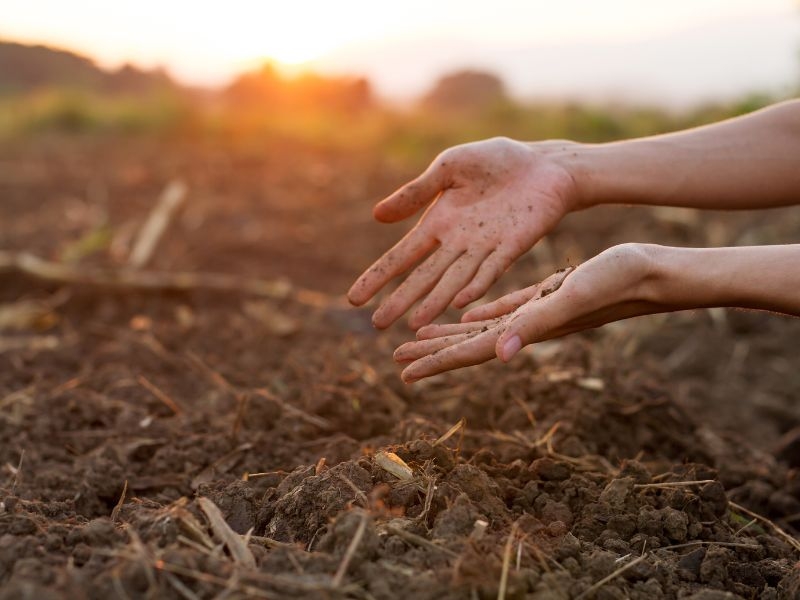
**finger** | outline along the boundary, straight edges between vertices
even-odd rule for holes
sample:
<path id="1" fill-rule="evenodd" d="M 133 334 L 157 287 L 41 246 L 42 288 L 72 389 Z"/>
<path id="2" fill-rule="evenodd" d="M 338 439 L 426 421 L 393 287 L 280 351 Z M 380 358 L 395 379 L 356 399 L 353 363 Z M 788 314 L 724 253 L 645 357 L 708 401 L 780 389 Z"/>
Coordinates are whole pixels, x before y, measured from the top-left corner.
<path id="1" fill-rule="evenodd" d="M 496 326 L 500 321 L 500 319 L 490 319 L 482 321 L 474 321 L 466 323 L 433 324 L 422 327 L 417 331 L 416 336 L 418 340 L 423 340 L 455 335 L 477 331 L 486 331 L 488 328 Z"/>
<path id="2" fill-rule="evenodd" d="M 486 291 L 508 268 L 517 256 L 503 249 L 498 248 L 488 256 L 479 268 L 475 276 L 469 284 L 457 294 L 453 301 L 453 305 L 457 308 L 461 308 L 484 295 Z"/>
<path id="3" fill-rule="evenodd" d="M 374 218 L 381 222 L 390 223 L 404 219 L 412 215 L 435 198 L 445 188 L 445 183 L 441 168 L 438 161 L 434 161 L 420 176 L 400 188 L 375 206 L 373 210 Z"/>
<path id="4" fill-rule="evenodd" d="M 575 305 L 574 298 L 569 295 L 551 294 L 531 301 L 520 309 L 509 319 L 505 328 L 497 340 L 495 350 L 497 357 L 507 363 L 524 345 L 552 338 L 557 330 L 563 325 L 579 314 L 579 306 Z"/>
<path id="5" fill-rule="evenodd" d="M 414 361 L 402 372 L 401 377 L 405 383 L 411 383 L 420 379 L 450 370 L 483 363 L 495 357 L 495 343 L 500 333 L 500 329 L 491 329 L 486 332 L 472 337 L 462 342 L 445 348 Z"/>
<path id="6" fill-rule="evenodd" d="M 514 292 L 504 296 L 492 302 L 479 306 L 468 311 L 463 314 L 461 319 L 462 323 L 466 323 L 476 321 L 481 321 L 498 317 L 512 312 L 530 300 L 535 297 L 540 288 L 541 284 L 536 284 Z"/>
<path id="7" fill-rule="evenodd" d="M 409 307 L 421 297 L 431 291 L 444 272 L 457 259 L 461 252 L 446 248 L 441 248 L 430 256 L 409 275 L 406 279 L 381 305 L 373 315 L 373 324 L 379 328 L 386 328 L 410 308 Z"/>
<path id="8" fill-rule="evenodd" d="M 362 305 L 370 299 L 393 278 L 409 269 L 437 244 L 436 240 L 423 231 L 422 227 L 416 227 L 382 256 L 356 280 L 348 292 L 347 297 L 352 304 L 358 306 Z"/>
<path id="9" fill-rule="evenodd" d="M 409 320 L 409 327 L 415 330 L 429 323 L 444 311 L 456 295 L 474 276 L 488 252 L 477 254 L 468 251 L 461 255 L 448 269 L 433 289 L 414 312 Z"/>
<path id="10" fill-rule="evenodd" d="M 462 314 L 462 322 L 489 319 L 513 312 L 518 308 L 533 299 L 544 297 L 560 288 L 567 276 L 576 268 L 569 267 L 560 270 L 538 283 L 507 295 L 493 302 L 475 308 Z"/>
<path id="11" fill-rule="evenodd" d="M 439 338 L 408 342 L 402 345 L 395 350 L 393 357 L 396 362 L 410 362 L 439 351 L 450 346 L 460 343 L 478 334 L 478 330 L 470 333 L 440 337 Z"/>

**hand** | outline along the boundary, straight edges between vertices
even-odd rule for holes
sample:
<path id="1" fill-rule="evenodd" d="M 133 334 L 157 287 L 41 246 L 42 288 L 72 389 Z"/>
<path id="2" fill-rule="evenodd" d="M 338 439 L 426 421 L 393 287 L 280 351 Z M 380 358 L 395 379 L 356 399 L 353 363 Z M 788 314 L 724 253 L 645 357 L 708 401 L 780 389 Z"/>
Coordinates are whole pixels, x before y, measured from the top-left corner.
<path id="1" fill-rule="evenodd" d="M 460 324 L 430 325 L 417 331 L 417 341 L 406 343 L 397 349 L 394 356 L 396 361 L 409 364 L 402 373 L 402 379 L 408 383 L 442 372 L 485 362 L 495 357 L 507 362 L 525 345 L 558 337 L 630 317 L 683 308 L 660 302 L 651 284 L 654 279 L 653 255 L 661 247 L 636 244 L 626 244 L 611 248 L 576 268 L 559 272 L 540 283 L 516 292 L 465 313 Z"/>
<path id="2" fill-rule="evenodd" d="M 389 297 L 384 300 L 373 316 L 374 326 L 387 328 L 417 301 L 425 297 L 408 321 L 413 330 L 429 323 L 452 303 L 459 308 L 482 296 L 516 258 L 529 249 L 558 223 L 573 206 L 575 193 L 572 176 L 549 155 L 548 148 L 561 142 L 526 144 L 505 138 L 494 139 L 453 147 L 440 155 L 423 174 L 375 206 L 374 215 L 378 221 L 393 222 L 405 219 L 432 202 L 415 227 L 359 277 L 347 295 L 353 305 L 363 305 L 392 279 L 406 272 L 428 255 Z"/>

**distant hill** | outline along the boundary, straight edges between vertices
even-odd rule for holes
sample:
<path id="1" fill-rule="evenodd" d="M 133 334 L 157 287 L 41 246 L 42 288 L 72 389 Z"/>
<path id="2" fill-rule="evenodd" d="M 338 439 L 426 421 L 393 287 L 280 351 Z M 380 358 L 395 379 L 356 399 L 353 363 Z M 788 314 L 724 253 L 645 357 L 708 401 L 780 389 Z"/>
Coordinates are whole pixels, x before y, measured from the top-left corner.
<path id="1" fill-rule="evenodd" d="M 0 41 L 0 94 L 20 93 L 49 88 L 68 88 L 116 94 L 145 94 L 164 91 L 175 90 L 177 86 L 165 71 L 158 69 L 149 71 L 140 69 L 130 65 L 125 65 L 116 70 L 106 70 L 99 67 L 89 58 L 67 51 L 39 45 L 28 45 L 12 42 Z"/>

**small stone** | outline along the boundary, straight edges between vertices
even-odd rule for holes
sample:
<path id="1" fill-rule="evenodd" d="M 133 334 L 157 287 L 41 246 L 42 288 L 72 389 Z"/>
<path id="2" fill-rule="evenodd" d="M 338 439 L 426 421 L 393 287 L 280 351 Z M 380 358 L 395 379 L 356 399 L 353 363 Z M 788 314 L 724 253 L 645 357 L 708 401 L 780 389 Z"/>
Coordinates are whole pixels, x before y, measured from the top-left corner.
<path id="1" fill-rule="evenodd" d="M 575 557 L 580 553 L 581 547 L 581 542 L 573 534 L 568 532 L 560 542 L 555 551 L 554 555 L 557 560 L 561 560 L 568 557 Z"/>
<path id="2" fill-rule="evenodd" d="M 612 573 L 619 566 L 616 562 L 618 556 L 612 552 L 600 550 L 595 550 L 585 561 L 586 570 L 596 581 Z"/>
<path id="3" fill-rule="evenodd" d="M 640 508 L 637 518 L 637 528 L 640 533 L 653 537 L 661 535 L 662 525 L 662 521 L 658 512 L 650 506 L 645 505 Z"/>
<path id="4" fill-rule="evenodd" d="M 634 479 L 630 477 L 614 479 L 609 482 L 601 494 L 599 499 L 601 503 L 606 503 L 617 508 L 622 505 L 632 490 L 634 483 Z"/>
<path id="5" fill-rule="evenodd" d="M 621 556 L 630 553 L 630 545 L 626 542 L 616 537 L 609 537 L 603 539 L 601 546 L 605 549 L 611 551 Z"/>
<path id="6" fill-rule="evenodd" d="M 609 520 L 607 524 L 608 529 L 614 531 L 622 538 L 628 540 L 636 531 L 636 521 L 630 514 L 614 514 Z"/>
<path id="7" fill-rule="evenodd" d="M 474 506 L 467 495 L 462 493 L 458 496 L 450 507 L 443 510 L 437 514 L 433 525 L 432 536 L 436 538 L 460 537 L 468 535 L 474 530 L 476 522 L 481 521 L 486 522 L 481 514 Z"/>
<path id="8" fill-rule="evenodd" d="M 685 513 L 671 507 L 667 507 L 662 510 L 663 527 L 666 534 L 671 540 L 678 542 L 682 542 L 687 539 L 688 521 L 688 517 Z"/>
<path id="9" fill-rule="evenodd" d="M 706 484 L 700 489 L 699 495 L 703 503 L 703 507 L 708 509 L 709 516 L 722 516 L 728 510 L 728 499 L 723 485 L 718 481 Z"/>
<path id="10" fill-rule="evenodd" d="M 685 575 L 682 578 L 693 581 L 699 577 L 701 565 L 706 553 L 706 548 L 701 547 L 691 551 L 682 556 L 677 563 L 677 567 L 679 571 L 679 575 Z M 685 570 L 685 574 L 680 572 Z"/>
<path id="11" fill-rule="evenodd" d="M 559 481 L 568 479 L 571 474 L 571 469 L 567 464 L 547 457 L 544 457 L 533 461 L 531 468 L 539 478 L 546 480 Z"/>
<path id="12" fill-rule="evenodd" d="M 640 598 L 650 600 L 658 600 L 664 597 L 664 593 L 660 583 L 656 578 L 651 578 L 644 582 L 637 582 L 633 587 L 634 591 L 638 593 Z"/>
<path id="13" fill-rule="evenodd" d="M 620 477 L 632 477 L 637 484 L 646 484 L 651 482 L 652 476 L 648 469 L 641 463 L 632 459 L 626 459 L 628 460 L 623 460 L 620 471 Z"/>
<path id="14" fill-rule="evenodd" d="M 730 559 L 730 554 L 725 548 L 710 547 L 707 551 L 700 568 L 700 579 L 702 582 L 721 586 L 728 580 L 728 573 L 727 564 Z"/>
<path id="15" fill-rule="evenodd" d="M 105 517 L 101 517 L 91 521 L 82 527 L 81 534 L 85 542 L 91 546 L 96 546 L 107 545 L 113 542 L 116 536 L 116 530 L 115 526 L 111 520 Z"/>
<path id="16" fill-rule="evenodd" d="M 626 570 L 624 574 L 625 579 L 632 581 L 643 581 L 648 580 L 654 576 L 656 571 L 654 565 L 646 560 L 642 560 Z"/>
<path id="17" fill-rule="evenodd" d="M 568 527 L 573 523 L 573 516 L 572 512 L 566 504 L 552 500 L 548 500 L 542 507 L 540 512 L 541 520 L 546 523 L 551 522 L 560 521 Z"/>

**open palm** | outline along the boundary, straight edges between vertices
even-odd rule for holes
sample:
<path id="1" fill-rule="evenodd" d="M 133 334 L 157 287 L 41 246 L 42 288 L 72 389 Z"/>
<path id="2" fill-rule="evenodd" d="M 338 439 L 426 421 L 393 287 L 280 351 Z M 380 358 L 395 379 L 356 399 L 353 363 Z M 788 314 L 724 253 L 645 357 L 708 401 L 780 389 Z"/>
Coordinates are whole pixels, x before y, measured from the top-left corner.
<path id="1" fill-rule="evenodd" d="M 452 303 L 459 308 L 482 296 L 516 258 L 529 249 L 544 235 L 551 230 L 570 209 L 574 193 L 572 178 L 562 167 L 528 145 L 505 138 L 492 139 L 454 147 L 441 154 L 424 173 L 378 204 L 373 211 L 377 220 L 384 222 L 395 222 L 409 217 L 426 205 L 431 204 L 415 227 L 359 277 L 347 295 L 354 305 L 364 304 L 391 280 L 416 266 L 398 288 L 383 301 L 373 316 L 374 325 L 382 329 L 393 323 L 417 301 L 423 299 L 408 321 L 413 329 L 429 323 Z"/>

